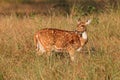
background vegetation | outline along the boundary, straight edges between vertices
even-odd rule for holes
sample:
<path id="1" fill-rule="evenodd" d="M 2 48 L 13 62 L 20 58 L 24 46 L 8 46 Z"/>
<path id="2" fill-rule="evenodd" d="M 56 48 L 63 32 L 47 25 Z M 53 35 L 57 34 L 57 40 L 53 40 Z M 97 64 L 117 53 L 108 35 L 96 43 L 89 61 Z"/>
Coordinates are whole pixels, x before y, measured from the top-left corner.
<path id="1" fill-rule="evenodd" d="M 0 80 L 120 80 L 120 24 L 120 10 L 119 5 L 120 1 L 118 0 L 78 0 L 73 1 L 73 2 L 69 0 L 57 0 L 59 1 L 51 0 L 43 0 L 45 1 L 39 0 L 1 0 L 0 3 Z M 76 22 L 79 17 L 84 21 L 90 18 L 92 19 L 92 22 L 88 27 L 87 31 L 89 40 L 81 52 L 77 53 L 76 51 L 76 58 L 75 62 L 71 62 L 67 53 L 62 55 L 55 52 L 52 52 L 52 56 L 48 57 L 47 59 L 46 55 L 38 56 L 35 51 L 35 47 L 33 41 L 33 39 L 34 33 L 40 29 L 44 28 L 49 27 L 68 30 L 75 30 L 77 23 L 78 22 Z"/>
<path id="2" fill-rule="evenodd" d="M 97 13 L 109 12 L 114 9 L 115 10 L 120 9 L 120 5 L 119 7 L 120 1 L 118 0 L 1 0 L 0 3 L 0 14 L 7 15 L 5 14 L 10 15 L 10 14 L 23 15 L 30 15 L 37 14 L 50 15 L 52 14 L 61 15 L 61 14 L 65 16 L 67 15 L 71 15 L 78 16 L 83 15 L 81 16 L 95 13 L 99 14 Z"/>

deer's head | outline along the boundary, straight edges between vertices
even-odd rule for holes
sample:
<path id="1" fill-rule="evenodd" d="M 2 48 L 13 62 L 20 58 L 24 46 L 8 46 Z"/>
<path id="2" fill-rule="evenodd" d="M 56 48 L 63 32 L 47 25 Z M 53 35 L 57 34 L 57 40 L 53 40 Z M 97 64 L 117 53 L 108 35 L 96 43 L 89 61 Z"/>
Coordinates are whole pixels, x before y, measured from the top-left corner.
<path id="1" fill-rule="evenodd" d="M 86 26 L 90 24 L 91 23 L 91 19 L 85 22 L 82 22 L 79 18 L 76 30 L 81 33 L 85 31 L 86 31 Z"/>

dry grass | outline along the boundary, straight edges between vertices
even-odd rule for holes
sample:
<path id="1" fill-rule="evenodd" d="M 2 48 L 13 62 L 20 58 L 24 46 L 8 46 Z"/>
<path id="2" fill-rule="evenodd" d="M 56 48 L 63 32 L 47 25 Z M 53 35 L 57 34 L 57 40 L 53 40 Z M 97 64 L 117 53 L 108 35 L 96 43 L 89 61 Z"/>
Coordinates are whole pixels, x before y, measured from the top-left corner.
<path id="1" fill-rule="evenodd" d="M 93 20 L 92 24 L 88 27 L 88 34 L 89 40 L 87 44 L 84 48 L 80 53 L 76 53 L 76 61 L 74 62 L 70 62 L 69 55 L 66 54 L 62 56 L 53 53 L 53 55 L 48 59 L 45 55 L 39 56 L 38 57 L 35 53 L 35 49 L 33 41 L 33 38 L 34 32 L 42 28 L 49 27 L 63 29 L 70 30 L 74 30 L 76 26 L 76 18 L 72 18 L 60 16 L 60 17 L 53 16 L 51 17 L 43 16 L 25 17 L 21 18 L 14 16 L 16 15 L 8 16 L 1 16 L 0 19 L 0 80 L 53 80 L 119 80 L 120 78 L 120 55 L 119 57 L 120 49 L 120 25 L 120 13 L 119 11 L 117 12 L 112 12 L 108 14 L 106 13 L 101 14 L 98 16 L 92 15 L 88 17 L 81 17 L 81 19 L 83 19 L 92 18 Z"/>

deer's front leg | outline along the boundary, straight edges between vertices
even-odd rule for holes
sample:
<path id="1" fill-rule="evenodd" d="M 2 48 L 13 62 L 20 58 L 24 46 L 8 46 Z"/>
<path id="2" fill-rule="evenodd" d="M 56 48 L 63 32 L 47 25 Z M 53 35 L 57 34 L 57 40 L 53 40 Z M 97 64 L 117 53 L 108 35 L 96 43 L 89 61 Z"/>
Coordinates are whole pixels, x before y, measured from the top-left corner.
<path id="1" fill-rule="evenodd" d="M 75 52 L 75 49 L 71 46 L 70 48 L 69 46 L 67 50 L 70 56 L 71 61 L 74 61 L 75 54 L 74 56 Z"/>

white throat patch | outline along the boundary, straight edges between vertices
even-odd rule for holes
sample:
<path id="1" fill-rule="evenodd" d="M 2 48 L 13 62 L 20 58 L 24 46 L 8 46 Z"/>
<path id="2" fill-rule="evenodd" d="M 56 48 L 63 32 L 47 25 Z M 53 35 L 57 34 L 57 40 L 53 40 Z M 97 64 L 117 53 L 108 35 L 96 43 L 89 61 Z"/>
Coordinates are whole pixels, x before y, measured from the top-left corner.
<path id="1" fill-rule="evenodd" d="M 85 39 L 87 39 L 87 33 L 84 31 L 82 34 L 82 38 Z"/>

